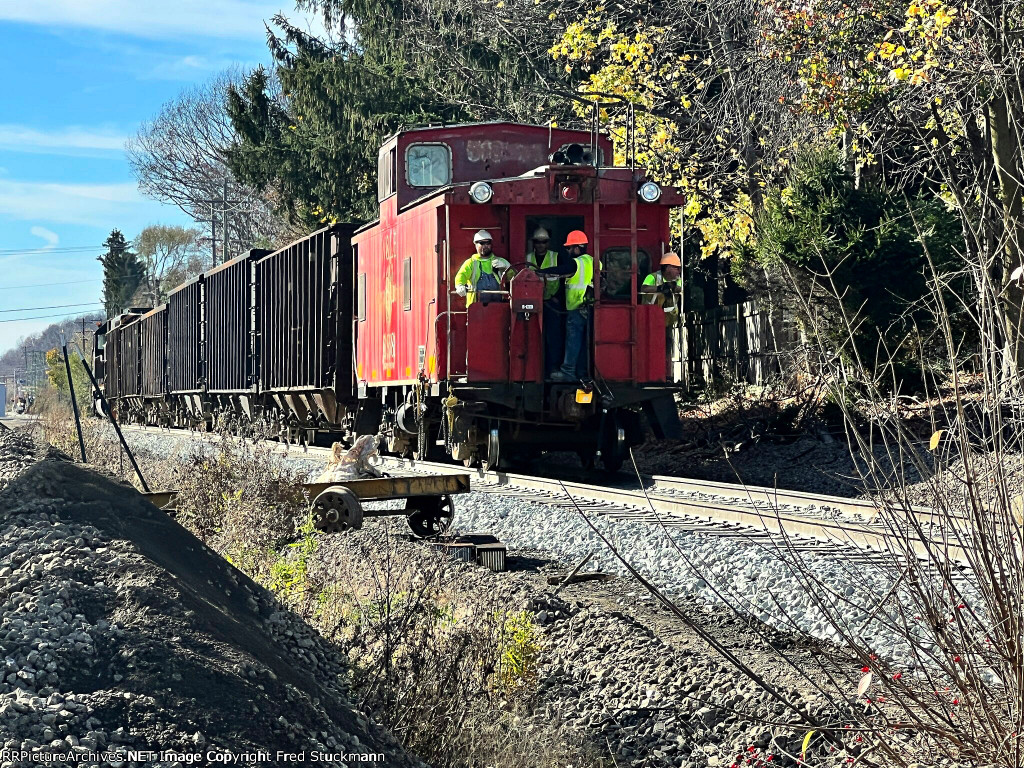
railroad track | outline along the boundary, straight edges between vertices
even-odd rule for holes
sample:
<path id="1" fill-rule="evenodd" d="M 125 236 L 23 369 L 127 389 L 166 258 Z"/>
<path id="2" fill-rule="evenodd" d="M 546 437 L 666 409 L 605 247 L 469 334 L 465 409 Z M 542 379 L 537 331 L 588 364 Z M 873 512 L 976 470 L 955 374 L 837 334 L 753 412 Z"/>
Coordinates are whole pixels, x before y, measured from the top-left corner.
<path id="1" fill-rule="evenodd" d="M 601 484 L 493 470 L 469 469 L 456 465 L 386 456 L 381 458 L 381 468 L 388 472 L 418 474 L 471 474 L 473 491 L 511 495 L 553 507 L 602 515 L 613 519 L 637 521 L 746 541 L 789 551 L 835 549 L 859 561 L 874 562 L 891 558 L 893 552 L 903 555 L 913 551 L 919 558 L 934 559 L 938 556 L 955 562 L 967 559 L 958 543 L 945 541 L 934 514 L 924 507 L 910 510 L 929 533 L 925 538 L 910 530 L 911 525 L 895 526 L 893 515 L 879 516 L 875 502 L 794 491 L 655 475 L 629 479 L 623 473 Z M 301 458 L 329 457 L 330 448 L 286 445 L 288 454 Z M 169 434 L 165 428 L 127 426 L 126 431 Z M 274 447 L 286 447 L 283 443 L 273 442 Z"/>

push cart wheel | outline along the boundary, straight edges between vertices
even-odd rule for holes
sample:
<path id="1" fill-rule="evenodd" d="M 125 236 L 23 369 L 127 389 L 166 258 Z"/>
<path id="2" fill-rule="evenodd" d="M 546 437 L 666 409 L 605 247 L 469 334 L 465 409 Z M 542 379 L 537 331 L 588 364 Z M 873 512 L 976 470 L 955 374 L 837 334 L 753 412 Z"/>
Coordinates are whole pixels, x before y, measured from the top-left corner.
<path id="1" fill-rule="evenodd" d="M 408 523 L 414 535 L 420 538 L 430 538 L 439 536 L 448 531 L 452 524 L 454 513 L 454 505 L 450 494 L 438 497 L 414 497 L 407 500 L 406 509 Z"/>
<path id="2" fill-rule="evenodd" d="M 349 530 L 356 530 L 362 527 L 363 517 L 363 511 L 358 498 L 351 490 L 342 486 L 332 486 L 321 492 L 313 501 L 312 506 L 313 525 L 318 530 L 328 533 L 334 533 Z"/>

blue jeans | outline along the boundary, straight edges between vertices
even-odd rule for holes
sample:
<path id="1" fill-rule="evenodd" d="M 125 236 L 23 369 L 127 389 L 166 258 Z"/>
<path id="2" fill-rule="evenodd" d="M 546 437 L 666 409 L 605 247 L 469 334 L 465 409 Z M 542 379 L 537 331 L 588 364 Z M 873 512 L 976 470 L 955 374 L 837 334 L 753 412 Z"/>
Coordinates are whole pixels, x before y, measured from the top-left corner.
<path id="1" fill-rule="evenodd" d="M 565 346 L 565 313 L 560 302 L 554 299 L 544 301 L 543 312 L 544 344 L 544 374 L 547 378 L 552 372 L 559 368 L 564 358 Z"/>
<path id="2" fill-rule="evenodd" d="M 566 336 L 565 353 L 561 367 L 562 373 L 579 378 L 585 377 L 589 374 L 588 331 L 590 314 L 588 305 L 569 311 L 566 316 Z"/>

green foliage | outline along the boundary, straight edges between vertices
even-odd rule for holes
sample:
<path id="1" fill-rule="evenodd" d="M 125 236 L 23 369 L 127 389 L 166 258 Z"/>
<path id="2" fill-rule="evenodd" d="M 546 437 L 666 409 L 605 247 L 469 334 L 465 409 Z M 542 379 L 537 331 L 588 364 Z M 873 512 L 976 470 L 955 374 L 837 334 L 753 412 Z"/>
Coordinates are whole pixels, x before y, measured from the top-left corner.
<path id="1" fill-rule="evenodd" d="M 179 226 L 151 225 L 143 229 L 133 242 L 138 255 L 145 268 L 144 299 L 150 306 L 157 306 L 166 301 L 170 291 L 178 285 L 199 274 L 208 263 L 199 249 L 200 232 L 196 229 Z"/>
<path id="2" fill-rule="evenodd" d="M 525 610 L 504 616 L 499 648 L 500 657 L 496 672 L 498 687 L 508 695 L 532 684 L 536 680 L 537 668 L 541 647 L 540 634 L 531 614 Z"/>
<path id="3" fill-rule="evenodd" d="M 98 258 L 103 267 L 103 298 L 105 311 L 108 318 L 113 318 L 127 308 L 131 298 L 145 278 L 145 267 L 134 252 L 129 249 L 129 245 L 124 236 L 119 230 L 114 229 L 103 245 L 108 251 Z"/>
<path id="4" fill-rule="evenodd" d="M 298 531 L 299 537 L 297 541 L 287 544 L 284 550 L 271 565 L 267 587 L 276 593 L 287 603 L 293 603 L 302 599 L 308 590 L 307 578 L 309 561 L 318 548 L 317 536 L 310 512 Z"/>
<path id="5" fill-rule="evenodd" d="M 229 152 L 229 166 L 239 178 L 261 189 L 275 189 L 290 220 L 311 228 L 339 220 L 363 220 L 376 216 L 376 152 L 385 137 L 403 124 L 456 120 L 468 117 L 462 110 L 437 104 L 412 79 L 406 62 L 391 47 L 400 47 L 399 28 L 384 24 L 393 6 L 383 2 L 355 20 L 361 32 L 359 47 L 348 41 L 332 44 L 314 37 L 279 18 L 275 19 L 281 35 L 271 35 L 270 43 L 282 94 L 274 95 L 274 79 L 261 67 L 250 75 L 240 89 L 230 88 L 227 109 L 241 140 Z M 387 33 L 381 40 L 366 34 L 370 29 Z"/>
<path id="6" fill-rule="evenodd" d="M 947 275 L 956 258 L 956 243 L 963 240 L 957 221 L 934 196 L 909 199 L 891 193 L 866 181 L 857 186 L 833 149 L 806 150 L 794 163 L 786 187 L 769 192 L 757 223 L 757 239 L 743 254 L 740 270 L 772 274 L 789 273 L 790 306 L 830 349 L 849 360 L 858 359 L 868 372 L 892 358 L 908 362 L 919 355 L 935 325 L 930 286 L 933 275 L 921 243 L 923 239 L 938 275 Z"/>
<path id="7" fill-rule="evenodd" d="M 92 396 L 93 390 L 90 378 L 84 368 L 81 358 L 75 354 L 70 354 L 69 359 L 74 389 L 80 412 L 87 414 L 91 412 Z M 68 384 L 67 372 L 62 351 L 58 349 L 51 349 L 46 354 L 46 374 L 49 381 L 67 400 L 70 405 L 70 392 Z"/>

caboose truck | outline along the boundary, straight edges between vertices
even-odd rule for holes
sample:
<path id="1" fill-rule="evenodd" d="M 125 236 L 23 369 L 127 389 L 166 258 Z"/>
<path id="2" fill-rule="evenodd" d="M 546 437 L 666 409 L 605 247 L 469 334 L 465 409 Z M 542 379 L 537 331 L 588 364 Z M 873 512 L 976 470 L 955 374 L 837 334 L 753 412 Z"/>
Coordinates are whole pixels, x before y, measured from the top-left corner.
<path id="1" fill-rule="evenodd" d="M 639 171 L 603 164 L 613 154 L 610 140 L 600 134 L 507 123 L 420 128 L 397 133 L 379 150 L 379 219 L 357 230 L 352 240 L 356 268 L 355 369 L 357 403 L 356 431 L 381 428 L 391 451 L 423 455 L 443 450 L 457 460 L 494 466 L 503 458 L 527 459 L 545 450 L 575 450 L 587 464 L 598 454 L 609 471 L 619 469 L 629 447 L 642 441 L 641 409 L 658 436 L 672 436 L 678 429 L 672 387 L 666 381 L 664 319 L 660 308 L 639 303 L 638 284 L 669 247 L 669 208 L 682 202 L 677 192 L 660 189 Z M 544 381 L 543 282 L 526 265 L 529 234 L 543 226 L 560 246 L 569 230 L 587 232 L 595 261 L 592 320 L 589 339 L 590 377 L 581 383 L 555 384 Z M 454 274 L 473 251 L 472 234 L 482 228 L 492 233 L 494 254 L 508 260 L 516 272 L 499 300 L 467 306 L 454 290 Z"/>

